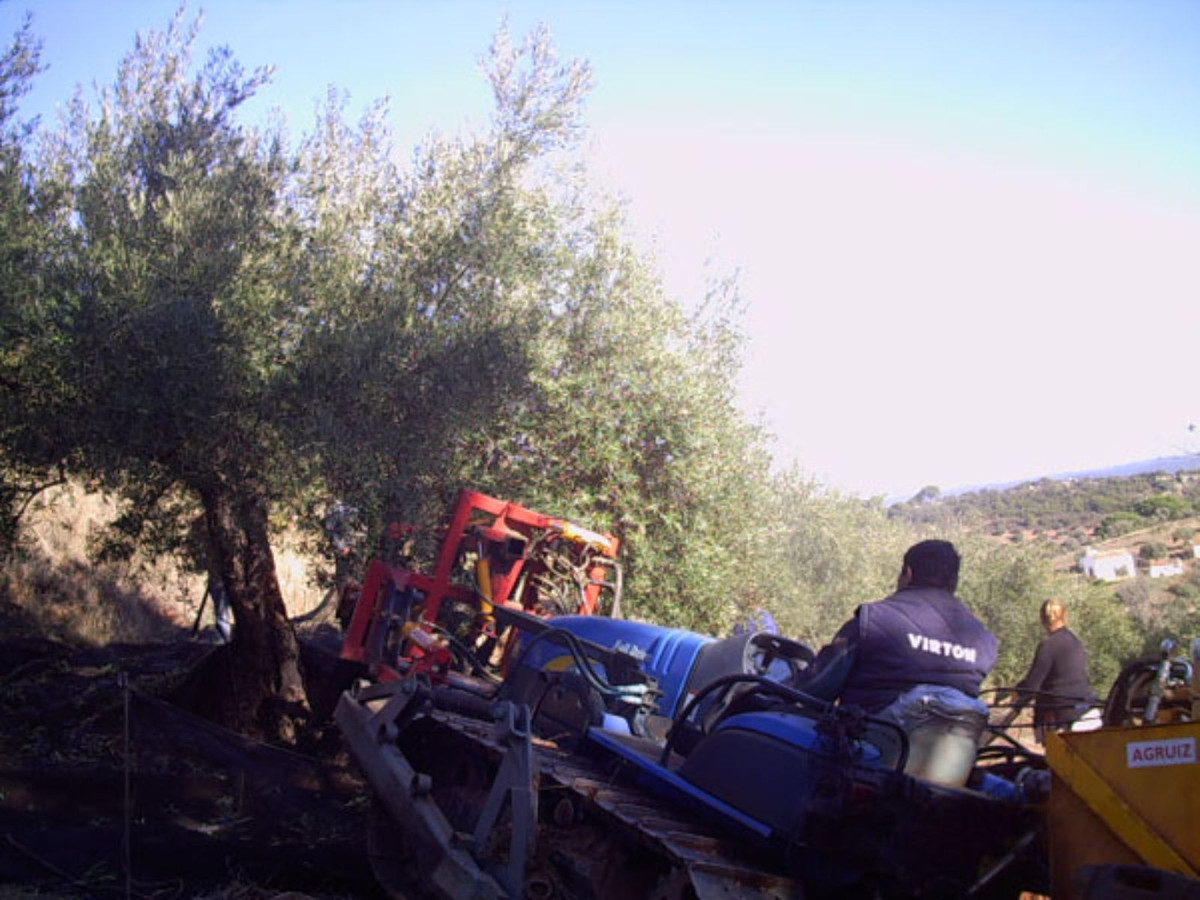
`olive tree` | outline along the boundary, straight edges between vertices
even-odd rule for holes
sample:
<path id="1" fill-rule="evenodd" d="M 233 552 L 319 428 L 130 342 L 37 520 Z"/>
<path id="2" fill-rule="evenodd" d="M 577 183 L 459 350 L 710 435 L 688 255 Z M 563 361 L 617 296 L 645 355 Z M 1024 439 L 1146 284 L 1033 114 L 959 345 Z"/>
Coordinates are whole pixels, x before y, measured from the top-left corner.
<path id="1" fill-rule="evenodd" d="M 55 394 L 57 382 L 52 376 L 53 354 L 45 352 L 38 338 L 51 326 L 53 311 L 38 298 L 48 251 L 46 227 L 27 151 L 33 124 L 20 119 L 19 103 L 39 69 L 40 46 L 32 36 L 28 19 L 0 57 L 0 548 L 11 550 L 22 510 L 41 489 L 61 477 L 44 460 L 23 458 L 10 452 L 12 441 L 41 442 L 53 433 L 54 422 L 40 414 L 44 406 Z"/>
<path id="2" fill-rule="evenodd" d="M 559 218 L 533 182 L 546 155 L 571 148 L 589 78 L 583 64 L 558 65 L 547 32 L 540 29 L 516 49 L 501 30 L 486 66 L 497 104 L 493 127 L 484 135 L 450 138 L 431 136 L 415 153 L 410 169 L 398 169 L 380 106 L 356 125 L 345 122 L 336 98 L 324 108 L 316 130 L 302 145 L 292 215 L 300 241 L 290 271 L 296 312 L 294 386 L 296 434 L 307 448 L 318 448 L 322 480 L 330 490 L 379 516 L 435 520 L 460 485 L 479 433 L 502 434 L 507 410 L 527 402 L 533 350 L 560 280 L 556 272 Z"/>
<path id="3" fill-rule="evenodd" d="M 818 647 L 828 640 L 859 604 L 880 599 L 895 590 L 903 552 L 919 538 L 913 530 L 888 517 L 878 501 L 865 501 L 825 489 L 793 468 L 776 475 L 773 486 L 773 504 L 769 509 L 770 528 L 764 566 L 772 579 L 777 618 L 788 632 Z"/>
<path id="4" fill-rule="evenodd" d="M 142 35 L 94 106 L 77 94 L 68 118 L 50 137 L 39 173 L 40 191 L 57 202 L 47 210 L 52 234 L 43 278 L 28 290 L 29 302 L 49 310 L 29 352 L 45 366 L 29 373 L 42 402 L 14 414 L 23 427 L 6 433 L 6 453 L 33 464 L 61 466 L 124 499 L 118 530 L 131 542 L 177 537 L 200 509 L 207 541 L 236 615 L 232 685 L 223 715 L 251 730 L 284 737 L 307 709 L 296 644 L 277 582 L 268 534 L 268 513 L 285 444 L 276 412 L 287 363 L 278 328 L 289 308 L 276 265 L 280 234 L 276 213 L 288 163 L 277 140 L 236 123 L 236 110 L 268 80 L 267 71 L 246 72 L 225 50 L 214 51 L 196 73 L 190 71 L 195 30 L 177 17 L 166 31 Z"/>
<path id="5" fill-rule="evenodd" d="M 733 387 L 740 350 L 736 292 L 731 284 L 715 284 L 709 302 L 692 315 L 664 293 L 652 263 L 626 239 L 621 208 L 590 185 L 576 153 L 589 74 L 580 63 L 560 65 L 544 28 L 517 47 L 500 31 L 486 67 L 497 105 L 492 128 L 482 136 L 432 137 L 416 150 L 411 171 L 396 171 L 388 162 L 389 139 L 378 115 L 351 126 L 332 102 L 305 150 L 295 210 L 304 237 L 294 270 L 303 325 L 297 328 L 297 385 L 308 446 L 321 446 L 321 481 L 377 517 L 399 517 L 435 526 L 460 487 L 469 486 L 616 532 L 624 540 L 628 608 L 636 614 L 698 627 L 719 627 L 733 609 L 746 562 L 741 549 L 765 479 L 767 460 L 759 433 L 736 409 Z"/>
<path id="6" fill-rule="evenodd" d="M 429 508 L 477 477 L 483 489 L 515 487 L 506 470 L 530 475 L 530 493 L 569 511 L 601 515 L 619 529 L 659 528 L 664 547 L 712 555 L 721 549 L 716 510 L 705 511 L 703 477 L 723 469 L 712 453 L 738 426 L 708 438 L 703 429 L 730 409 L 713 354 L 689 364 L 688 354 L 721 344 L 717 332 L 690 328 L 676 308 L 663 302 L 650 271 L 621 239 L 612 215 L 594 215 L 570 182 L 549 180 L 552 151 L 570 148 L 579 128 L 587 68 L 558 65 L 544 30 L 516 49 L 500 34 L 487 68 L 497 102 L 494 126 L 483 138 L 429 140 L 403 175 L 396 170 L 378 110 L 354 127 L 342 121 L 335 99 L 293 157 L 277 135 L 239 124 L 236 112 L 268 79 L 267 71 L 246 72 L 222 49 L 192 73 L 194 30 L 177 18 L 165 32 L 141 36 L 95 108 L 78 98 L 44 161 L 40 184 L 60 203 L 50 211 L 52 278 L 37 289 L 53 324 L 37 340 L 47 399 L 40 411 L 55 429 L 9 433 L 5 449 L 16 459 L 63 467 L 124 498 L 119 530 L 131 544 L 176 545 L 197 509 L 236 617 L 228 719 L 250 730 L 285 737 L 306 708 L 296 642 L 275 577 L 269 527 L 272 508 L 307 503 L 319 492 L 357 495 L 383 506 Z M 686 561 L 662 568 L 678 605 Z M 683 405 L 684 389 L 697 377 L 707 386 Z"/>

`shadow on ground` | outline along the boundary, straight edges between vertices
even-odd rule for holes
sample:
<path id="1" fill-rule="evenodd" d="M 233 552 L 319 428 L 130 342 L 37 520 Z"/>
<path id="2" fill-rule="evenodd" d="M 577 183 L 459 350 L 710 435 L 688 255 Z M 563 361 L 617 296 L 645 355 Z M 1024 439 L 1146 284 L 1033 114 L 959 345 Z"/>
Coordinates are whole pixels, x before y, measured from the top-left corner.
<path id="1" fill-rule="evenodd" d="M 303 640 L 305 667 L 319 714 L 295 750 L 255 743 L 187 711 L 179 701 L 205 688 L 201 672 L 221 670 L 221 646 L 193 640 L 185 629 L 176 640 L 155 644 L 82 647 L 37 636 L 12 619 L 0 634 L 0 884 L 37 897 L 107 898 L 274 897 L 287 891 L 320 898 L 381 896 L 371 876 L 365 850 L 366 788 L 347 758 L 327 714 L 346 674 L 330 651 L 337 641 L 326 629 L 317 628 Z"/>

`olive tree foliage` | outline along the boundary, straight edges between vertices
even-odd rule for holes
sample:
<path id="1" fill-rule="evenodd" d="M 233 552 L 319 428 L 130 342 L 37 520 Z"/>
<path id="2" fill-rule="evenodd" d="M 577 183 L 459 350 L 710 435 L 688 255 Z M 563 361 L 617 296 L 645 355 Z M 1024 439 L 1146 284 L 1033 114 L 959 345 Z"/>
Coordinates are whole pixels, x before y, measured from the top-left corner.
<path id="1" fill-rule="evenodd" d="M 8 449 L 14 439 L 33 441 L 52 433 L 54 422 L 36 415 L 54 395 L 56 380 L 43 377 L 54 356 L 38 353 L 38 338 L 47 329 L 46 319 L 52 312 L 39 298 L 48 245 L 45 225 L 27 152 L 34 123 L 21 120 L 18 105 L 39 70 L 40 47 L 27 20 L 0 57 L 0 430 L 0 548 L 11 551 L 17 536 L 17 524 L 24 508 L 45 487 L 62 479 L 56 466 L 15 456 Z"/>
<path id="2" fill-rule="evenodd" d="M 184 25 L 181 12 L 165 31 L 141 35 L 94 106 L 78 94 L 62 127 L 49 136 L 39 174 L 42 191 L 58 203 L 46 210 L 51 232 L 48 272 L 35 293 L 49 311 L 31 354 L 46 366 L 33 374 L 45 397 L 41 408 L 14 413 L 24 427 L 6 434 L 6 452 L 34 464 L 59 465 L 124 499 L 118 530 L 132 545 L 176 547 L 200 511 L 214 569 L 219 572 L 235 612 L 233 689 L 224 715 L 252 730 L 284 737 L 306 709 L 296 643 L 279 589 L 269 543 L 268 516 L 285 450 L 285 425 L 276 416 L 288 361 L 277 328 L 289 307 L 277 266 L 280 235 L 276 212 L 288 166 L 278 141 L 236 123 L 236 112 L 269 78 L 265 69 L 247 73 L 226 51 L 214 51 L 193 75 L 191 63 L 196 27 Z"/>
<path id="3" fill-rule="evenodd" d="M 318 462 L 324 490 L 364 510 L 377 523 L 386 516 L 436 524 L 462 481 L 455 461 L 480 433 L 503 427 L 504 409 L 520 402 L 529 392 L 530 352 L 558 285 L 559 212 L 540 190 L 525 186 L 548 153 L 570 149 L 588 82 L 586 66 L 558 66 L 547 32 L 541 29 L 515 50 L 502 30 L 486 65 L 498 106 L 492 130 L 483 136 L 447 139 L 433 136 L 416 152 L 410 169 L 398 169 L 381 104 L 356 124 L 346 123 L 338 97 L 329 98 L 313 134 L 301 145 L 290 214 L 297 235 L 289 289 L 295 301 L 293 397 L 300 441 Z"/>
<path id="4" fill-rule="evenodd" d="M 528 194 L 545 234 L 526 263 L 545 268 L 539 292 L 529 295 L 538 313 L 526 344 L 530 366 L 525 391 L 509 398 L 494 397 L 494 415 L 456 448 L 454 476 L 534 506 L 614 531 L 623 542 L 627 612 L 637 616 L 709 631 L 725 627 L 747 589 L 747 563 L 742 548 L 761 508 L 768 461 L 762 433 L 738 411 L 734 392 L 742 347 L 736 282 L 718 282 L 692 311 L 664 293 L 652 260 L 637 251 L 624 235 L 623 210 L 590 188 L 582 173 L 561 167 Z"/>
<path id="5" fill-rule="evenodd" d="M 737 546 L 760 504 L 767 461 L 759 432 L 737 412 L 732 387 L 740 350 L 736 288 L 717 283 L 707 301 L 692 315 L 664 293 L 652 265 L 624 236 L 622 210 L 592 187 L 575 160 L 590 72 L 581 64 L 559 65 L 545 29 L 515 47 L 502 29 L 485 67 L 497 104 L 492 128 L 482 136 L 428 139 L 415 153 L 411 169 L 398 173 L 389 162 L 389 140 L 377 115 L 351 127 L 331 102 L 302 154 L 294 211 L 304 237 L 298 247 L 293 294 L 298 300 L 296 396 L 310 446 L 319 446 L 324 484 L 376 518 L 402 518 L 436 528 L 459 489 L 469 487 L 617 533 L 625 547 L 626 609 L 638 615 L 700 627 L 718 627 L 734 611 L 745 558 Z"/>
<path id="6" fill-rule="evenodd" d="M 622 208 L 592 188 L 571 157 L 557 157 L 525 181 L 519 202 L 505 211 L 500 235 L 517 266 L 500 272 L 538 272 L 538 282 L 507 294 L 508 313 L 523 323 L 527 371 L 522 392 L 490 395 L 491 413 L 454 447 L 453 462 L 444 475 L 613 532 L 622 540 L 627 611 L 639 617 L 706 630 L 723 629 L 752 590 L 745 549 L 764 504 L 768 459 L 762 432 L 736 409 L 735 385 L 743 348 L 738 291 L 734 279 L 712 284 L 707 296 L 690 308 L 665 294 L 652 261 L 625 238 Z M 550 84 L 583 85 L 576 79 L 538 76 L 548 55 L 540 32 L 525 49 L 533 56 L 532 76 L 512 83 L 511 48 L 501 34 L 492 81 L 500 109 L 518 117 L 500 129 L 517 135 L 511 150 L 524 153 L 536 145 L 529 122 L 555 123 L 569 142 L 581 134 L 577 117 L 539 111 L 540 105 L 519 99 L 532 89 L 539 96 Z M 513 227 L 534 238 L 519 257 L 511 255 Z M 577 103 L 582 93 L 565 94 Z"/>
<path id="7" fill-rule="evenodd" d="M 716 285 L 706 304 L 689 316 L 664 296 L 648 267 L 610 232 L 593 228 L 588 255 L 563 268 L 575 292 L 566 313 L 550 320 L 543 334 L 533 405 L 519 411 L 508 433 L 514 437 L 487 468 L 508 483 L 524 482 L 550 502 L 566 483 L 573 486 L 565 511 L 613 530 L 624 542 L 628 609 L 636 615 L 704 630 L 722 630 L 755 593 L 749 550 L 767 504 L 768 457 L 762 433 L 738 412 L 734 388 L 741 334 L 736 329 L 736 294 L 730 285 Z"/>
<path id="8" fill-rule="evenodd" d="M 1146 637 L 1108 586 L 1080 579 L 1061 576 L 1066 583 L 1059 596 L 1067 602 L 1070 626 L 1080 637 L 1088 651 L 1089 669 L 1092 685 L 1103 700 L 1123 667 L 1151 649 L 1147 646 Z"/>
<path id="9" fill-rule="evenodd" d="M 771 608 L 784 631 L 817 647 L 826 643 L 860 604 L 878 600 L 895 590 L 904 552 L 919 536 L 905 525 L 889 519 L 878 501 L 865 501 L 826 489 L 792 468 L 775 476 L 768 529 L 760 532 L 759 566 L 769 572 Z"/>
<path id="10" fill-rule="evenodd" d="M 999 643 L 998 659 L 988 683 L 992 687 L 1013 685 L 1024 675 L 1031 661 L 1038 641 L 1042 635 L 1039 617 L 1040 606 L 1059 586 L 1043 556 L 1032 548 L 1007 546 L 986 539 L 964 536 L 958 544 L 963 557 L 958 594 L 996 637 Z"/>

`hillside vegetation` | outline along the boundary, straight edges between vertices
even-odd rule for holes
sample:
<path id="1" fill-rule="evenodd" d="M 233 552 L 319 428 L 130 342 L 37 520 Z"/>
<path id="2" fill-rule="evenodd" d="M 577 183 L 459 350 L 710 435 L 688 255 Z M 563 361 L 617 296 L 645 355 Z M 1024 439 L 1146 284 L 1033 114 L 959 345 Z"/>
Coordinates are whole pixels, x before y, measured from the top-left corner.
<path id="1" fill-rule="evenodd" d="M 986 489 L 943 497 L 934 487 L 926 488 L 908 501 L 889 507 L 891 517 L 924 527 L 963 527 L 1012 542 L 1032 540 L 1071 550 L 1099 541 L 1111 540 L 1147 528 L 1160 529 L 1165 523 L 1178 522 L 1176 530 L 1185 531 L 1200 514 L 1200 460 L 1195 471 L 1172 473 L 1161 472 L 1117 478 L 1044 479 L 1004 489 Z"/>

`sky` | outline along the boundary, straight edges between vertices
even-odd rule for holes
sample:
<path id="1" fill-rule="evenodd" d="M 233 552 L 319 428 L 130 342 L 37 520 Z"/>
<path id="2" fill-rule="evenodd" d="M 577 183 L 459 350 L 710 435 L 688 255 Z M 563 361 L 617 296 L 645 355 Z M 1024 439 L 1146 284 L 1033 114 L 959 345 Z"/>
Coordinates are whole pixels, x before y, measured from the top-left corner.
<path id="1" fill-rule="evenodd" d="M 595 82 L 585 112 L 594 178 L 628 202 L 630 237 L 655 256 L 666 290 L 689 307 L 702 298 L 706 280 L 736 272 L 745 309 L 746 363 L 736 386 L 743 408 L 773 433 L 775 459 L 840 492 L 902 500 L 929 484 L 946 491 L 1197 451 L 1187 427 L 1200 418 L 1195 385 L 1200 322 L 1200 2 L 1161 0 L 836 0 L 641 0 L 506 2 L 487 0 L 210 0 L 187 8 L 203 14 L 200 47 L 227 45 L 244 66 L 274 65 L 275 78 L 245 110 L 251 118 L 277 109 L 299 135 L 331 86 L 348 94 L 351 113 L 386 96 L 399 146 L 412 148 L 431 130 L 448 134 L 487 127 L 491 98 L 478 64 L 502 20 L 516 39 L 540 23 L 549 27 L 561 57 L 587 59 Z M 0 0 L 0 38 L 9 36 L 29 11 L 48 65 L 22 109 L 49 124 L 78 86 L 109 83 L 138 31 L 164 28 L 178 6 L 173 0 Z"/>

